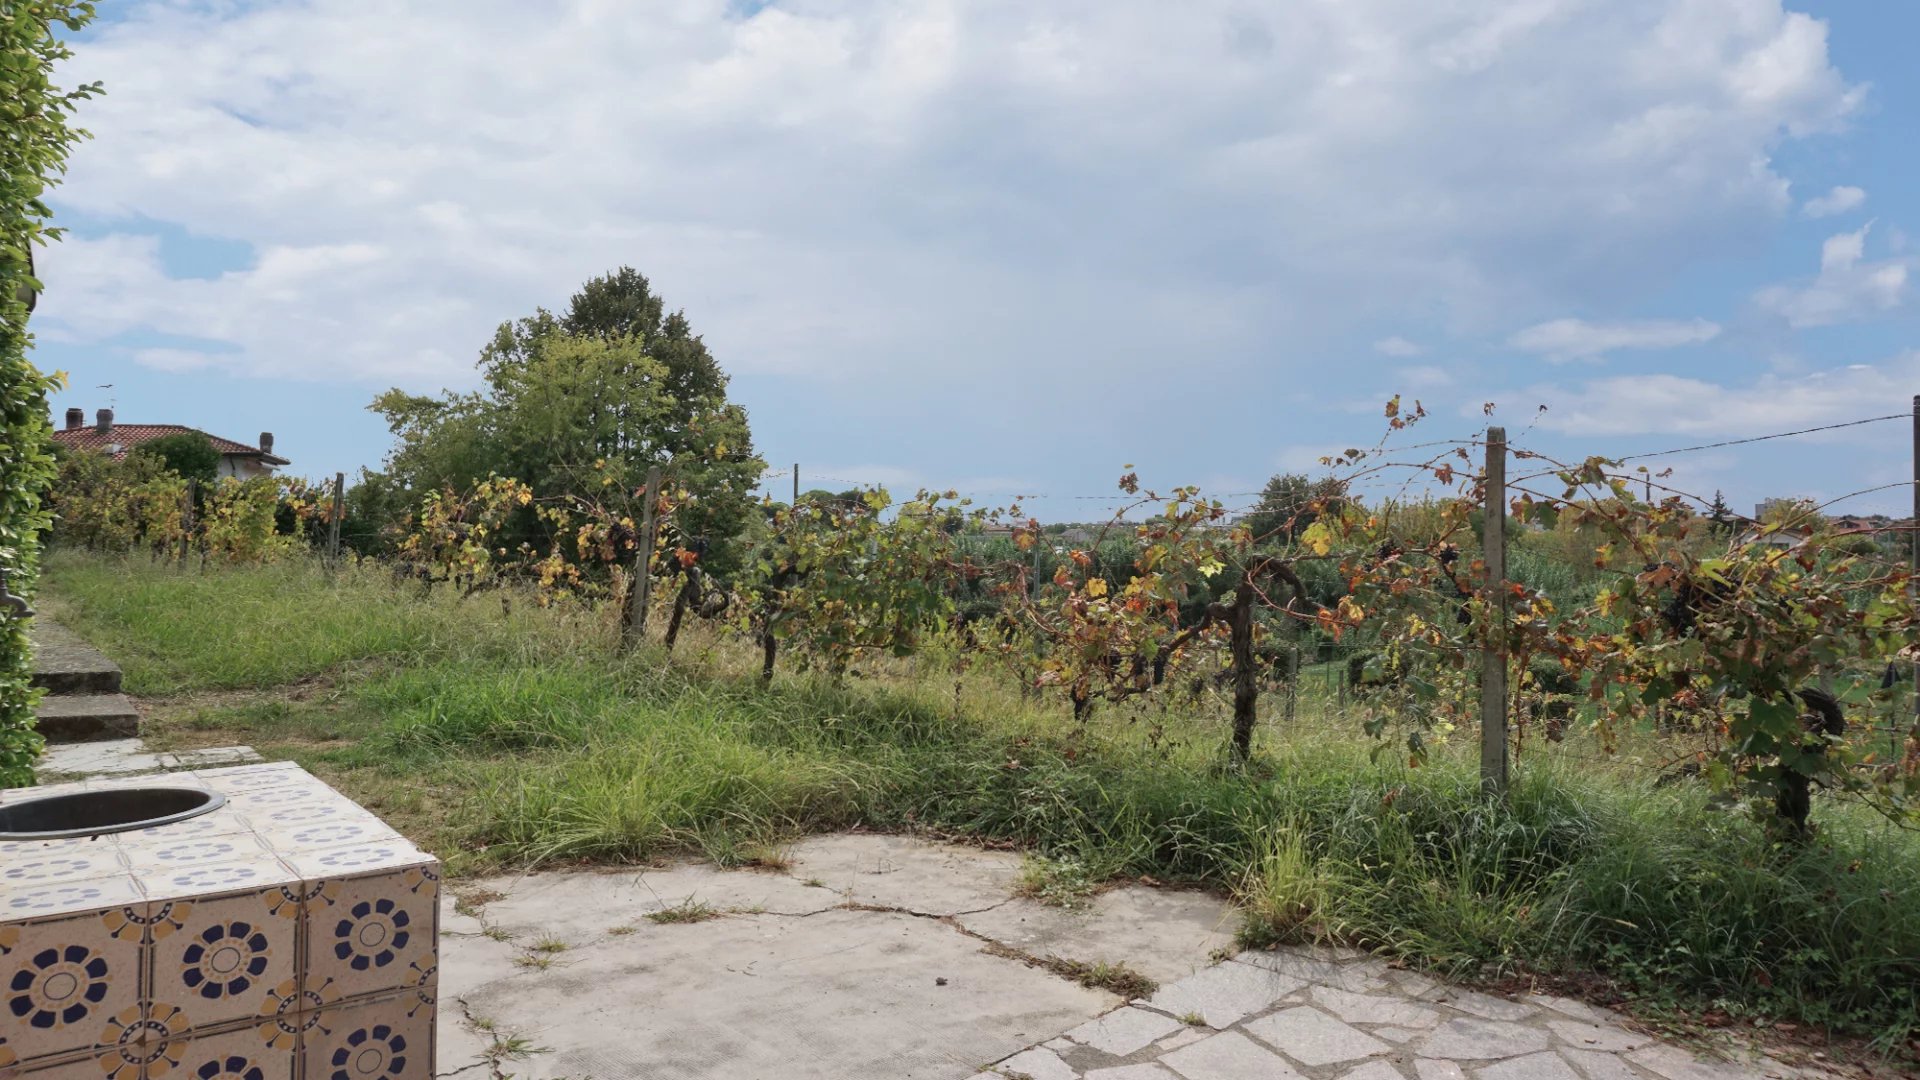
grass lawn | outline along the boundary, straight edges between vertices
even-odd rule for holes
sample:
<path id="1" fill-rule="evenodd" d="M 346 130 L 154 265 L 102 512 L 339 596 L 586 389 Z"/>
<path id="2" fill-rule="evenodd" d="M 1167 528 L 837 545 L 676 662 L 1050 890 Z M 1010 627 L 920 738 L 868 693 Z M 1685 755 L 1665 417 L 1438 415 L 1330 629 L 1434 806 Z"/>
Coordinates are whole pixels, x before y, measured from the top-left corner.
<path id="1" fill-rule="evenodd" d="M 795 835 L 856 825 L 1016 843 L 1033 853 L 1030 881 L 1042 895 L 1090 882 L 1142 876 L 1233 891 L 1247 909 L 1247 941 L 1337 937 L 1455 976 L 1535 977 L 1628 994 L 1642 1007 L 1831 1025 L 1899 1054 L 1920 1028 L 1920 840 L 1850 806 L 1819 805 L 1820 837 L 1800 849 L 1771 846 L 1753 822 L 1685 784 L 1655 789 L 1650 770 L 1602 761 L 1589 744 L 1527 748 L 1508 807 L 1486 805 L 1468 756 L 1445 749 L 1417 770 L 1358 734 L 1358 722 L 1324 694 L 1303 689 L 1292 725 L 1263 724 L 1250 769 L 1225 765 L 1226 724 L 1212 705 L 1103 710 L 1076 732 L 1061 701 L 1027 701 L 1003 678 L 981 669 L 960 677 L 934 658 L 884 664 L 841 686 L 789 672 L 762 688 L 748 648 L 697 632 L 671 659 L 655 648 L 622 658 L 602 612 L 540 609 L 518 598 L 426 596 L 368 566 L 328 576 L 306 562 L 201 572 L 61 553 L 48 560 L 42 606 L 123 663 L 131 692 L 148 699 L 154 741 L 175 746 L 245 743 L 308 766 L 443 856 L 454 873 L 546 863 L 643 861 L 688 851 L 733 864 L 771 858 Z"/>

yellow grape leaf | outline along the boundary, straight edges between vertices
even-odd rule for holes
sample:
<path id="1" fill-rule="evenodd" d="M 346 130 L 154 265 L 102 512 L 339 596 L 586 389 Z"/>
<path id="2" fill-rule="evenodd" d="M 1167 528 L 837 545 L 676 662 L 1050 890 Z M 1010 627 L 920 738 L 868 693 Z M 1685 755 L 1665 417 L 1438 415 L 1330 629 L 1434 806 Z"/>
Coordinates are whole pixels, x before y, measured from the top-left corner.
<path id="1" fill-rule="evenodd" d="M 1106 596 L 1108 592 L 1107 582 L 1101 578 L 1090 578 L 1086 584 L 1086 592 L 1090 597 L 1097 598 Z"/>
<path id="2" fill-rule="evenodd" d="M 1301 540 L 1317 555 L 1325 555 L 1330 551 L 1332 544 L 1332 536 L 1331 531 L 1323 522 L 1317 521 L 1301 533 Z"/>
<path id="3" fill-rule="evenodd" d="M 1217 559 L 1210 558 L 1198 565 L 1198 570 L 1204 577 L 1211 578 L 1224 569 L 1224 564 Z"/>

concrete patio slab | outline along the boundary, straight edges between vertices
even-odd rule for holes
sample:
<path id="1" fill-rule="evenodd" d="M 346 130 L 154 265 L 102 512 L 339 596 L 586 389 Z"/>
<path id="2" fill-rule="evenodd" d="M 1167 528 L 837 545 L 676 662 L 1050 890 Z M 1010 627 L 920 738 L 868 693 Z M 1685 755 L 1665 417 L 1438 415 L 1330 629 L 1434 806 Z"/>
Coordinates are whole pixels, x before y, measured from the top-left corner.
<path id="1" fill-rule="evenodd" d="M 1220 898 L 1198 892 L 1129 885 L 1097 894 L 1084 908 L 1068 910 L 1024 898 L 960 918 L 967 929 L 1034 955 L 1054 955 L 1092 961 L 1125 962 L 1130 968 L 1158 982 L 1172 982 L 1212 965 L 1214 953 L 1231 946 L 1237 923 L 1232 907 Z"/>

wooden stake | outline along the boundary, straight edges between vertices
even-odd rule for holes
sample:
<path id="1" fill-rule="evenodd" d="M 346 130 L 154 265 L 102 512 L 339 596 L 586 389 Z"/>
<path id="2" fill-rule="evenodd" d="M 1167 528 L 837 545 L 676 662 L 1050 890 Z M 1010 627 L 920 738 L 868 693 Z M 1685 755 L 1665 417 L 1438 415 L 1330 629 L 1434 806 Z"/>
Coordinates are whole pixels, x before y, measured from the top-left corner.
<path id="1" fill-rule="evenodd" d="M 657 537 L 656 511 L 660 471 L 658 465 L 649 468 L 646 480 L 645 496 L 638 548 L 634 562 L 633 579 L 627 595 L 624 621 L 624 644 L 629 648 L 644 640 L 651 590 L 651 562 Z"/>
<path id="2" fill-rule="evenodd" d="M 1504 640 L 1508 619 L 1506 568 L 1506 434 L 1503 427 L 1488 428 L 1485 463 L 1486 485 L 1483 551 L 1492 606 L 1489 636 L 1483 650 L 1481 693 L 1481 771 L 1483 791 L 1504 800 L 1508 786 L 1508 734 L 1507 659 Z"/>
<path id="3" fill-rule="evenodd" d="M 344 472 L 338 472 L 334 481 L 332 502 L 330 508 L 328 550 L 330 560 L 338 560 L 340 548 L 342 519 L 344 515 Z"/>

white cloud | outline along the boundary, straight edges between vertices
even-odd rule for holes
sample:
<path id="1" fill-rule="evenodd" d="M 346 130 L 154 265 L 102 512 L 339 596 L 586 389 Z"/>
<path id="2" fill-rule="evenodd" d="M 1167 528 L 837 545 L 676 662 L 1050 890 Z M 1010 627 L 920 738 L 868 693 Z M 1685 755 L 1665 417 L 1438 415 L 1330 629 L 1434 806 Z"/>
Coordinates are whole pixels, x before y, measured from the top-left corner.
<path id="1" fill-rule="evenodd" d="M 1415 390 L 1431 390 L 1452 386 L 1456 381 L 1450 371 L 1437 365 L 1413 365 L 1396 369 L 1394 386 Z"/>
<path id="2" fill-rule="evenodd" d="M 1808 200 L 1802 207 L 1803 215 L 1810 218 L 1822 218 L 1846 213 L 1864 204 L 1867 194 L 1864 189 L 1853 186 L 1836 186 L 1826 194 Z"/>
<path id="3" fill-rule="evenodd" d="M 1598 358 L 1608 352 L 1625 349 L 1664 349 L 1704 343 L 1718 336 L 1721 327 L 1704 319 L 1682 320 L 1637 320 L 1594 323 L 1574 318 L 1563 318 L 1530 326 L 1512 335 L 1507 342 L 1516 349 L 1542 355 L 1555 362 Z"/>
<path id="4" fill-rule="evenodd" d="M 1215 362 L 1304 368 L 1354 326 L 1415 308 L 1456 327 L 1557 309 L 1727 253 L 1790 209 L 1786 181 L 1766 164 L 1779 142 L 1843 124 L 1860 98 L 1828 60 L 1824 24 L 1767 0 L 1476 0 L 1300 0 L 1280 11 L 1236 1 L 1077 0 L 1041 5 L 790 0 L 743 14 L 737 1 L 426 0 L 374 9 L 361 0 L 255 5 L 153 2 L 89 33 L 65 78 L 105 80 L 108 93 L 81 113 L 96 138 L 77 149 L 59 204 L 110 224 L 47 253 L 44 332 L 89 341 L 134 328 L 198 339 L 223 370 L 433 386 L 463 377 L 490 328 L 624 261 L 650 274 L 735 372 L 904 379 L 962 364 L 1064 380 L 1068 364 L 1159 366 L 1171 352 Z M 254 246 L 252 264 L 207 280 L 170 280 L 157 251 L 134 236 L 150 220 Z"/>
<path id="5" fill-rule="evenodd" d="M 1874 262 L 1863 261 L 1870 223 L 1854 232 L 1833 235 L 1823 243 L 1820 272 L 1812 281 L 1794 285 L 1777 285 L 1760 290 L 1755 296 L 1755 303 L 1762 309 L 1785 319 L 1792 327 L 1815 327 L 1860 319 L 1899 307 L 1904 302 L 1911 259 L 1898 257 Z"/>
<path id="6" fill-rule="evenodd" d="M 1399 358 L 1407 358 L 1421 355 L 1425 351 L 1422 346 L 1401 336 L 1395 335 L 1378 340 L 1374 344 L 1375 351 L 1383 355 Z"/>
<path id="7" fill-rule="evenodd" d="M 213 366 L 220 359 L 217 355 L 202 351 L 166 348 L 146 348 L 135 351 L 133 358 L 140 365 L 161 371 L 174 372 L 192 371 Z"/>
<path id="8" fill-rule="evenodd" d="M 1542 428 L 1572 435 L 1626 435 L 1667 433 L 1692 436 L 1747 436 L 1797 430 L 1903 411 L 1920 379 L 1920 351 L 1911 351 L 1876 365 L 1854 365 L 1796 376 L 1765 375 L 1750 383 L 1727 385 L 1704 379 L 1668 374 L 1631 375 L 1592 380 L 1574 387 L 1535 387 L 1512 396 L 1514 400 L 1545 403 L 1549 409 L 1538 423 Z"/>

